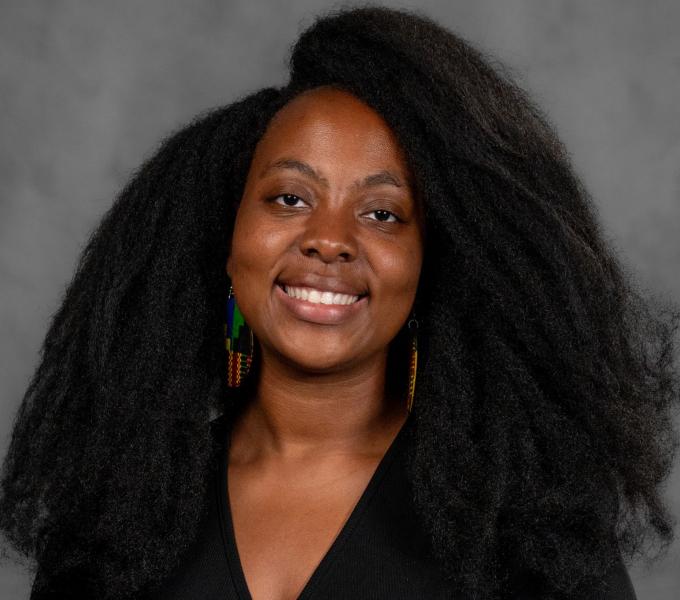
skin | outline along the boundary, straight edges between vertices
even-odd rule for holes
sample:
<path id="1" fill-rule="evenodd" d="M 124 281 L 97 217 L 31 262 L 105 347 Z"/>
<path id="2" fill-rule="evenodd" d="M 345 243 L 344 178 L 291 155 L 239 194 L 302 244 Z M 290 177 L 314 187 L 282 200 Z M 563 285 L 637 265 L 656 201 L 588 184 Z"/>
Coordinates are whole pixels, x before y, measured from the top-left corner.
<path id="1" fill-rule="evenodd" d="M 389 345 L 408 319 L 415 297 L 423 259 L 423 232 L 421 210 L 413 194 L 410 171 L 394 134 L 379 114 L 351 94 L 328 86 L 303 93 L 278 111 L 255 150 L 237 215 L 227 268 L 238 304 L 258 342 L 256 354 L 261 363 L 255 395 L 232 426 L 228 473 L 230 504 L 240 559 L 253 598 L 296 598 L 358 501 L 379 462 L 407 417 L 406 397 L 390 398 L 385 394 L 385 371 Z M 340 323 L 322 324 L 301 318 L 283 303 L 276 281 L 305 273 L 337 278 L 369 293 L 361 308 Z M 283 159 L 309 165 L 322 180 L 288 163 L 271 168 Z M 375 185 L 356 186 L 368 176 L 386 172 L 390 174 Z"/>

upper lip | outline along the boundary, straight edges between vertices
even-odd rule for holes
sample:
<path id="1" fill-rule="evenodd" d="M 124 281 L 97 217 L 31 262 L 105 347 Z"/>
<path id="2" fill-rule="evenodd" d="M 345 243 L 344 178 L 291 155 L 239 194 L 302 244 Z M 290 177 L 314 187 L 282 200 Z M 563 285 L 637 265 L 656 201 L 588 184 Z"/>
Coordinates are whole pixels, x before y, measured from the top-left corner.
<path id="1" fill-rule="evenodd" d="M 365 288 L 339 278 L 328 277 L 316 275 L 312 273 L 308 273 L 300 275 L 288 277 L 282 277 L 277 280 L 277 284 L 296 287 L 305 287 L 314 288 L 318 290 L 351 295 L 361 296 L 368 294 Z"/>

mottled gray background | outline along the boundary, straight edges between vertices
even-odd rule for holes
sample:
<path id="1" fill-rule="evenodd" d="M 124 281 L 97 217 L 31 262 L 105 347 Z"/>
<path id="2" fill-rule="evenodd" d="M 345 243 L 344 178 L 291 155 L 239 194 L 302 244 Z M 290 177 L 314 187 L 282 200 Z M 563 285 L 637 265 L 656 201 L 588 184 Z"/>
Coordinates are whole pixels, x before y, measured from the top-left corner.
<path id="1" fill-rule="evenodd" d="M 55 1 L 0 2 L 0 456 L 4 454 L 15 411 L 33 368 L 50 315 L 55 311 L 88 234 L 136 166 L 155 149 L 160 139 L 204 109 L 228 103 L 249 90 L 285 82 L 285 60 L 290 44 L 319 11 L 334 5 L 320 0 L 256 1 Z M 547 112 L 573 155 L 574 165 L 593 194 L 608 236 L 626 257 L 645 287 L 680 301 L 680 35 L 680 1 L 490 0 L 432 1 L 385 3 L 394 6 L 417 7 L 503 61 Z M 680 554 L 677 543 L 663 561 L 648 568 L 630 567 L 640 600 L 676 599 L 680 591 Z M 12 567 L 0 567 L 0 598 L 27 598 L 31 579 L 27 571 Z M 666 493 L 676 515 L 680 515 L 680 475 L 677 468 Z"/>

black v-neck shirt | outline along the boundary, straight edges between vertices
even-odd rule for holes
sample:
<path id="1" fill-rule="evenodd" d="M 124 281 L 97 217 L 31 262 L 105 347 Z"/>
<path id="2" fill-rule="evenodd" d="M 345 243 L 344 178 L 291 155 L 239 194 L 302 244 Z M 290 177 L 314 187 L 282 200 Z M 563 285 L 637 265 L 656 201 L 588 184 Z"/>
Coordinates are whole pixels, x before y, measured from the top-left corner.
<path id="1" fill-rule="evenodd" d="M 390 481 L 396 457 L 402 448 L 406 430 L 405 425 L 400 429 L 377 466 L 362 494 L 341 529 L 300 592 L 297 600 L 309 600 L 333 598 L 363 598 L 370 589 L 370 598 L 414 598 L 417 592 L 425 593 L 427 598 L 438 598 L 439 589 L 438 578 L 433 569 L 420 558 L 422 541 L 415 549 L 411 544 L 414 533 L 403 532 L 396 535 L 394 529 L 412 526 L 412 519 L 402 510 L 406 503 L 396 496 Z M 228 497 L 228 482 L 226 463 L 222 465 L 221 482 L 218 497 L 225 551 L 236 599 L 251 600 L 238 553 Z"/>
<path id="2" fill-rule="evenodd" d="M 418 526 L 403 472 L 404 443 L 409 427 L 408 419 L 392 441 L 348 518 L 304 586 L 297 600 L 362 599 L 412 600 L 418 598 L 437 600 L 451 597 L 445 590 L 444 581 L 428 551 L 427 540 Z M 154 597 L 166 600 L 251 600 L 236 545 L 228 494 L 228 455 L 229 431 L 224 418 L 213 420 L 213 432 L 224 442 L 219 469 L 211 481 L 208 514 L 201 524 L 198 536 L 178 569 Z"/>
<path id="3" fill-rule="evenodd" d="M 339 533 L 305 584 L 297 600 L 414 600 L 418 599 L 439 600 L 454 598 L 430 553 L 428 541 L 419 525 L 412 501 L 410 485 L 405 474 L 405 443 L 410 431 L 410 419 L 406 420 L 379 463 L 364 491 Z M 208 511 L 200 526 L 197 538 L 184 557 L 180 565 L 153 598 L 159 600 L 251 600 L 238 553 L 229 504 L 227 478 L 229 429 L 223 416 L 211 423 L 221 449 L 219 468 L 213 473 L 209 488 Z M 608 594 L 592 596 L 600 600 L 636 600 L 625 566 L 620 562 L 607 579 Z M 528 582 L 506 596 L 513 599 L 536 600 L 541 596 L 529 591 L 531 587 Z"/>

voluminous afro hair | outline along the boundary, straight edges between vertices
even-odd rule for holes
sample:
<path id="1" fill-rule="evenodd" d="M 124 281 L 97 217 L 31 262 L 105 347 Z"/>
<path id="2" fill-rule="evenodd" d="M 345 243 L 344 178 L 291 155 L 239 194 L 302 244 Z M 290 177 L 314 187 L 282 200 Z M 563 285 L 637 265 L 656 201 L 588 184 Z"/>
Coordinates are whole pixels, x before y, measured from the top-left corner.
<path id="1" fill-rule="evenodd" d="M 417 309 L 426 346 L 419 372 L 407 461 L 415 504 L 436 558 L 453 589 L 489 599 L 512 587 L 516 574 L 530 574 L 545 598 L 579 598 L 601 578 L 621 549 L 628 557 L 652 542 L 669 542 L 673 531 L 659 491 L 671 465 L 674 448 L 671 411 L 679 396 L 674 340 L 680 317 L 675 309 L 644 299 L 601 232 L 593 203 L 573 173 L 564 150 L 544 118 L 510 80 L 461 39 L 417 13 L 376 8 L 337 11 L 316 21 L 298 40 L 292 52 L 290 83 L 281 89 L 267 88 L 204 116 L 169 138 L 132 178 L 92 236 L 44 342 L 42 358 L 18 412 L 2 476 L 0 525 L 11 545 L 40 565 L 34 589 L 65 589 L 74 580 L 100 599 L 122 599 L 156 587 L 181 560 L 207 507 L 207 474 L 218 458 L 208 425 L 213 410 L 230 412 L 236 400 L 225 384 L 222 314 L 227 283 L 224 269 L 235 215 L 254 148 L 273 115 L 296 94 L 319 86 L 334 85 L 356 95 L 383 116 L 402 144 L 424 207 L 428 235 Z"/>

